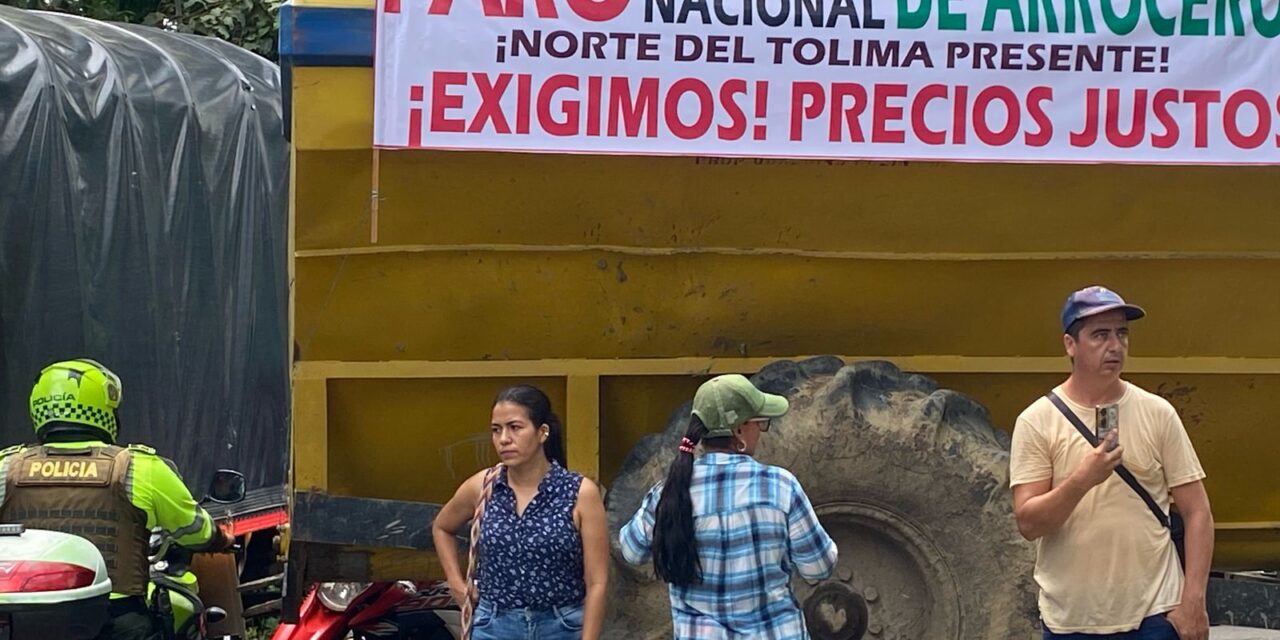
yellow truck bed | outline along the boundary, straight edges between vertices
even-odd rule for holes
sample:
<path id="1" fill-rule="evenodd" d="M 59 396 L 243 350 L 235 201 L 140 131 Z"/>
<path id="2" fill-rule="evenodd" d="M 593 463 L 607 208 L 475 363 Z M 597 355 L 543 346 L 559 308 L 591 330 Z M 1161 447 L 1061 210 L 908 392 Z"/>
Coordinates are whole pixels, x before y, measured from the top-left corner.
<path id="1" fill-rule="evenodd" d="M 308 532 L 305 522 L 323 519 L 338 498 L 377 499 L 376 513 L 430 515 L 423 503 L 443 503 L 462 479 L 493 459 L 486 428 L 492 395 L 517 379 L 542 385 L 565 417 L 570 465 L 610 485 L 632 445 L 651 432 L 711 373 L 755 370 L 774 359 L 833 353 L 849 361 L 881 357 L 972 396 L 988 407 L 995 425 L 1009 430 L 1017 413 L 1066 374 L 1057 314 L 1068 291 L 1103 282 L 1150 312 L 1134 329 L 1127 378 L 1170 399 L 1179 410 L 1206 469 L 1217 529 L 1216 567 L 1280 569 L 1280 486 L 1275 472 L 1280 394 L 1280 221 L 1275 198 L 1277 167 L 1183 167 L 807 161 L 587 156 L 372 150 L 371 3 L 322 8 L 296 1 L 284 13 L 294 159 L 291 250 L 294 365 L 293 480 L 313 507 L 311 518 L 295 518 L 293 542 L 336 545 L 353 565 L 329 559 L 309 577 L 398 577 L 434 571 L 430 555 L 404 535 L 342 539 Z"/>

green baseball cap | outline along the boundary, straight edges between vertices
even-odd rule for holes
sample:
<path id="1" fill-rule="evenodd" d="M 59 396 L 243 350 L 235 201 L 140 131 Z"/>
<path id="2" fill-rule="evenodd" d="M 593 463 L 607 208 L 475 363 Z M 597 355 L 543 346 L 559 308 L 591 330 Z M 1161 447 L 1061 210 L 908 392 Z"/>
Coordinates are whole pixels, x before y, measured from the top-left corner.
<path id="1" fill-rule="evenodd" d="M 728 437 L 733 435 L 733 430 L 750 419 L 758 417 L 776 417 L 784 415 L 790 406 L 786 397 L 761 392 L 746 377 L 737 374 L 716 376 L 702 384 L 695 394 L 692 413 L 700 419 L 708 429 L 707 438 Z"/>

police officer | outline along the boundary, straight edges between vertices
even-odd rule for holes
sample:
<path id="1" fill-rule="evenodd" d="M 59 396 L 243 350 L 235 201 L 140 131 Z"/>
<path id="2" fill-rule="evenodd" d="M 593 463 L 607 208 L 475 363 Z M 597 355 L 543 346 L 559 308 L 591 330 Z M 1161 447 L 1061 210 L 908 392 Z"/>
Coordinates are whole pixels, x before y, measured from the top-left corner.
<path id="1" fill-rule="evenodd" d="M 102 553 L 113 587 L 110 605 L 111 621 L 99 638 L 114 640 L 150 640 L 160 636 L 144 602 L 149 580 L 148 545 L 151 528 L 160 527 L 182 546 L 199 550 L 225 549 L 232 541 L 197 504 L 170 461 L 157 455 L 153 449 L 140 445 L 117 446 L 117 409 L 123 392 L 119 378 L 103 365 L 88 358 L 54 363 L 43 370 L 30 395 L 30 409 L 39 445 L 12 447 L 0 452 L 0 521 L 73 534 L 89 539 Z"/>

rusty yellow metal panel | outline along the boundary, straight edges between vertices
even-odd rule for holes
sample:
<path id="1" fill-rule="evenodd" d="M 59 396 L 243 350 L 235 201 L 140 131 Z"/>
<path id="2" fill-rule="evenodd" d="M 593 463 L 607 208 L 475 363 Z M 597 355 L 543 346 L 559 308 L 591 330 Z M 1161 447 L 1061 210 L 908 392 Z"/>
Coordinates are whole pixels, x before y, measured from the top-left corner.
<path id="1" fill-rule="evenodd" d="M 609 376 L 601 379 L 601 444 L 600 477 L 606 483 L 611 483 L 633 447 L 646 435 L 664 429 L 677 409 L 691 400 L 698 385 L 710 376 L 700 375 L 636 375 L 632 376 Z"/>
<path id="2" fill-rule="evenodd" d="M 564 424 L 574 426 L 574 437 L 566 442 L 566 465 L 587 477 L 595 479 L 599 479 L 600 447 L 599 431 L 601 402 L 600 391 L 600 377 L 595 375 L 569 375 L 566 379 L 566 398 L 565 407 L 559 414 Z"/>
<path id="3" fill-rule="evenodd" d="M 302 355 L 307 360 L 477 360 L 500 359 L 789 356 L 820 353 L 873 353 L 886 356 L 932 354 L 1054 356 L 1062 352 L 1057 316 L 1064 293 L 1088 282 L 1103 281 L 1146 306 L 1152 318 L 1135 337 L 1134 351 L 1151 356 L 1280 357 L 1280 332 L 1273 330 L 1280 315 L 1280 261 L 1247 260 L 1095 261 L 891 261 L 704 254 L 628 255 L 598 251 L 480 251 L 476 250 L 300 258 L 297 265 L 297 337 Z M 1193 304 L 1184 292 L 1195 292 Z"/>
<path id="4" fill-rule="evenodd" d="M 490 436 L 489 428 L 493 398 L 506 386 L 519 383 L 535 384 L 547 392 L 555 409 L 563 415 L 567 388 L 563 378 L 502 379 L 333 379 L 328 382 L 329 421 L 328 490 L 335 495 L 444 503 L 462 482 L 477 471 L 498 461 Z M 566 432 L 572 434 L 572 425 L 566 425 Z"/>
<path id="5" fill-rule="evenodd" d="M 325 380 L 299 380 L 295 379 L 292 386 L 292 420 L 294 427 L 291 431 L 292 444 L 293 486 L 301 490 L 326 490 L 328 478 L 328 414 L 329 408 Z"/>
<path id="6" fill-rule="evenodd" d="M 372 141 L 372 70 L 368 68 L 342 67 L 293 67 L 292 72 L 293 147 L 295 151 L 312 151 L 322 149 L 368 149 Z M 367 0 L 352 0 L 359 3 Z"/>
<path id="7" fill-rule="evenodd" d="M 371 151 L 298 151 L 298 250 L 516 245 L 628 247 L 673 250 L 747 250 L 908 259 L 995 259 L 1132 256 L 1150 258 L 1203 254 L 1276 259 L 1280 217 L 1274 215 L 1270 188 L 1280 176 L 1277 167 L 1223 167 L 1059 166 L 791 161 L 728 161 L 704 158 L 652 158 L 411 151 L 382 152 L 380 167 L 380 245 L 370 245 L 368 234 Z"/>

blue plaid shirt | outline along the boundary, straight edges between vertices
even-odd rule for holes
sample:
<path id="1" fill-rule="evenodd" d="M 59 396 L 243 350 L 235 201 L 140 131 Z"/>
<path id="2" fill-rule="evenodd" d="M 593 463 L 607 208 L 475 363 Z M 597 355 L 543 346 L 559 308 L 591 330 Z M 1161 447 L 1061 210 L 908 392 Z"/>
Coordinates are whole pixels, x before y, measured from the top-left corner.
<path id="1" fill-rule="evenodd" d="M 820 524 L 807 497 L 795 477 L 785 469 L 761 464 L 748 456 L 723 453 L 708 453 L 695 461 L 691 486 L 697 544 L 703 573 L 703 582 L 687 587 L 669 586 L 675 638 L 703 640 L 734 639 L 773 640 L 803 640 L 809 638 L 801 611 L 789 584 L 792 569 L 808 580 L 830 577 L 837 560 L 837 547 Z M 633 564 L 645 564 L 650 558 L 656 507 L 662 492 L 662 483 L 650 489 L 637 513 L 619 534 L 624 559 Z"/>

